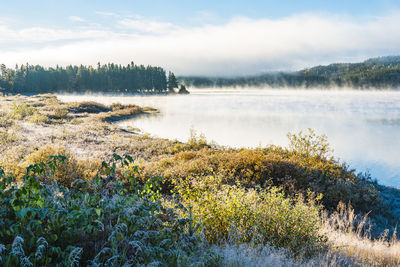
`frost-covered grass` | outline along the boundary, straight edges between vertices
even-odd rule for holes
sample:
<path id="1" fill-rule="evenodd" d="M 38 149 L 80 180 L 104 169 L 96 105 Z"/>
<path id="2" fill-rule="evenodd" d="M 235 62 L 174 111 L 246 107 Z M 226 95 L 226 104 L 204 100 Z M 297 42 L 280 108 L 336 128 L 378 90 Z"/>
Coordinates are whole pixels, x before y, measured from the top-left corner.
<path id="1" fill-rule="evenodd" d="M 324 225 L 322 228 L 322 232 L 327 236 L 329 241 L 336 250 L 340 251 L 344 254 L 354 258 L 361 264 L 367 266 L 400 266 L 400 242 L 397 236 L 397 228 L 390 236 L 388 230 L 382 232 L 378 238 L 371 239 L 371 229 L 373 226 L 366 216 L 356 215 L 351 206 L 341 203 L 338 206 L 337 211 L 323 218 Z"/>

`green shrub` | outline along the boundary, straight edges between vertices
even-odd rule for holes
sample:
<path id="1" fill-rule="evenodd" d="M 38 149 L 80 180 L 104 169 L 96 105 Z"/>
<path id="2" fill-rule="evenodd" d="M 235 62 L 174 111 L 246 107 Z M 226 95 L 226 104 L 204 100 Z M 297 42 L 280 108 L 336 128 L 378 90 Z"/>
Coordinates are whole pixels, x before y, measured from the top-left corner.
<path id="1" fill-rule="evenodd" d="M 192 220 L 180 218 L 174 210 L 164 208 L 159 201 L 148 198 L 148 192 L 142 193 L 140 187 L 132 186 L 138 188 L 128 193 L 114 177 L 116 162 L 109 164 L 103 162 L 103 171 L 96 178 L 92 187 L 86 181 L 76 180 L 70 190 L 56 185 L 51 186 L 40 183 L 37 176 L 52 176 L 57 169 L 65 164 L 67 159 L 63 156 L 52 156 L 46 164 L 42 162 L 28 167 L 22 183 L 17 186 L 13 176 L 0 171 L 0 266 L 84 266 L 88 265 L 99 266 L 155 265 L 168 266 L 182 266 L 198 261 L 200 265 L 216 266 L 218 258 L 201 247 L 198 238 L 190 231 Z M 129 163 L 129 157 L 115 157 L 124 164 Z"/>

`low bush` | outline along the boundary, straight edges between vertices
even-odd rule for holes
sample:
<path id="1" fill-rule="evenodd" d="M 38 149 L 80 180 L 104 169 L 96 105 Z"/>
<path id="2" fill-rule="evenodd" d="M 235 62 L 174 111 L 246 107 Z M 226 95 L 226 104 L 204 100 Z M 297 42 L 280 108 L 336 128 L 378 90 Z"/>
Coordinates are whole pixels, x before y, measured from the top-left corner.
<path id="1" fill-rule="evenodd" d="M 129 192 L 123 189 L 113 175 L 116 166 L 103 163 L 103 175 L 97 176 L 92 189 L 83 180 L 76 180 L 71 190 L 55 185 L 50 186 L 39 182 L 38 177 L 46 176 L 51 177 L 57 169 L 63 166 L 66 160 L 65 156 L 54 156 L 46 163 L 40 163 L 29 166 L 21 184 L 17 186 L 14 177 L 10 174 L 6 174 L 0 168 L 0 265 L 5 266 L 126 266 L 150 265 L 173 266 L 187 265 L 197 261 L 198 265 L 217 266 L 218 256 L 204 249 L 191 228 L 192 220 L 182 219 L 173 209 L 165 209 L 159 201 L 155 201 L 148 192 L 142 193 L 140 186 Z M 124 162 L 130 159 L 118 157 Z"/>
<path id="2" fill-rule="evenodd" d="M 37 109 L 33 107 L 32 107 L 25 103 L 21 103 L 13 102 L 13 111 L 12 113 L 14 118 L 20 120 L 25 118 L 25 117 L 33 115 Z"/>
<path id="3" fill-rule="evenodd" d="M 89 161 L 87 160 L 79 160 L 63 147 L 61 146 L 47 146 L 40 148 L 27 156 L 25 162 L 23 162 L 23 166 L 26 167 L 32 164 L 37 164 L 45 161 L 52 155 L 63 155 L 67 156 L 69 160 L 64 164 L 59 166 L 54 172 L 49 181 L 47 176 L 37 176 L 41 181 L 50 184 L 54 180 L 59 184 L 65 187 L 70 188 L 73 181 L 80 179 L 88 181 L 92 180 L 101 165 L 101 162 L 96 160 Z"/>
<path id="4" fill-rule="evenodd" d="M 239 244 L 252 242 L 254 244 L 268 244 L 275 247 L 288 249 L 293 253 L 309 256 L 320 251 L 325 247 L 326 240 L 319 232 L 321 227 L 320 214 L 321 207 L 314 202 L 321 197 L 315 198 L 310 195 L 306 202 L 301 195 L 289 199 L 280 189 L 275 187 L 250 189 L 246 189 L 239 185 L 223 185 L 221 179 L 211 176 L 206 178 L 181 181 L 176 182 L 176 191 L 185 206 L 189 207 L 196 221 L 204 227 L 204 234 L 209 242 L 219 244 L 224 243 Z"/>
<path id="5" fill-rule="evenodd" d="M 194 145 L 186 144 L 179 145 L 180 152 L 149 162 L 141 164 L 141 172 L 145 175 L 153 174 L 161 176 L 167 181 L 165 186 L 168 190 L 168 182 L 175 178 L 183 179 L 190 176 L 201 177 L 216 174 L 222 177 L 224 183 L 232 185 L 239 183 L 247 187 L 258 187 L 279 186 L 289 195 L 293 196 L 300 193 L 306 196 L 307 190 L 323 194 L 322 202 L 327 209 L 334 210 L 340 201 L 347 203 L 351 202 L 358 212 L 367 212 L 373 210 L 373 215 L 389 211 L 382 207 L 377 186 L 368 176 L 357 175 L 344 164 L 342 164 L 327 154 L 330 150 L 322 137 L 318 137 L 312 134 L 308 136 L 300 134 L 297 139 L 292 135 L 293 146 L 289 149 L 273 146 L 261 149 L 215 149 L 208 145 L 204 145 L 202 139 L 193 141 Z"/>
<path id="6" fill-rule="evenodd" d="M 58 119 L 66 119 L 68 115 L 68 110 L 65 108 L 59 107 L 55 109 L 53 113 L 53 116 Z"/>
<path id="7" fill-rule="evenodd" d="M 48 117 L 45 115 L 38 112 L 36 112 L 30 117 L 29 122 L 34 123 L 48 123 L 50 121 Z"/>
<path id="8" fill-rule="evenodd" d="M 80 179 L 88 181 L 91 181 L 98 171 L 101 165 L 101 161 L 96 159 L 90 160 L 83 160 L 76 157 L 68 150 L 62 146 L 48 145 L 40 148 L 17 146 L 13 150 L 3 154 L 4 156 L 0 163 L 4 167 L 4 171 L 13 173 L 14 177 L 17 181 L 22 181 L 25 174 L 24 170 L 30 165 L 46 161 L 52 155 L 57 155 L 61 154 L 67 156 L 69 160 L 64 164 L 58 167 L 50 178 L 46 176 L 38 176 L 38 179 L 45 184 L 50 184 L 54 181 L 65 187 L 70 188 L 73 181 Z M 1 137 L 1 129 L 0 131 L 0 139 Z"/>

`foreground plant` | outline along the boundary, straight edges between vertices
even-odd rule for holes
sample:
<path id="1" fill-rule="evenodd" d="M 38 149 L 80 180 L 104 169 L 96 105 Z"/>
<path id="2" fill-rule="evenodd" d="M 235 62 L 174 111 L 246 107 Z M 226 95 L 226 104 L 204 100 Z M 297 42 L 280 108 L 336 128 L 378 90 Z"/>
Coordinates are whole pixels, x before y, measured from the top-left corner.
<path id="1" fill-rule="evenodd" d="M 48 162 L 35 164 L 28 167 L 27 172 L 21 183 L 17 184 L 13 176 L 0 170 L 0 262 L 1 266 L 40 266 L 47 265 L 76 266 L 80 265 L 103 266 L 134 266 L 144 264 L 155 264 L 165 266 L 175 266 L 203 259 L 198 254 L 200 242 L 194 234 L 187 231 L 187 225 L 191 223 L 190 219 L 180 219 L 174 210 L 164 208 L 155 198 L 155 193 L 147 188 L 143 194 L 141 185 L 132 184 L 130 190 L 122 187 L 120 182 L 115 179 L 115 170 L 119 161 L 121 165 L 131 164 L 132 160 L 129 156 L 122 157 L 115 155 L 112 162 L 103 164 L 103 169 L 97 175 L 93 186 L 82 180 L 76 180 L 70 189 L 55 184 L 44 184 L 37 179 L 44 176 L 51 177 L 57 168 L 65 164 L 67 158 L 63 156 L 53 156 Z M 211 254 L 204 259 L 216 259 Z"/>
<path id="2" fill-rule="evenodd" d="M 250 189 L 246 189 L 239 185 L 224 185 L 219 178 L 211 176 L 200 180 L 195 179 L 176 182 L 177 193 L 185 205 L 190 207 L 196 221 L 203 225 L 205 236 L 209 242 L 217 244 L 228 242 L 238 244 L 246 243 L 267 244 L 280 248 L 287 248 L 293 256 L 310 256 L 323 250 L 326 244 L 326 238 L 319 234 L 321 223 L 319 215 L 322 207 L 315 203 L 320 200 L 321 196 L 315 197 L 310 193 L 307 202 L 300 194 L 292 199 L 285 196 L 281 189 L 275 187 Z"/>

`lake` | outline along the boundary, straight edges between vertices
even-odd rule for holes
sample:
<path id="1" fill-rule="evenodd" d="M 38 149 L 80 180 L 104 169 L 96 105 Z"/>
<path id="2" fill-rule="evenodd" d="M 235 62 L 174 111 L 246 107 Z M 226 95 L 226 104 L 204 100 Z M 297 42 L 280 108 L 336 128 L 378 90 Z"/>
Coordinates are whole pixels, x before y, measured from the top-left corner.
<path id="1" fill-rule="evenodd" d="M 288 132 L 294 133 L 311 127 L 318 134 L 326 134 L 336 157 L 346 162 L 358 172 L 368 172 L 382 184 L 400 188 L 400 92 L 392 91 L 315 90 L 248 89 L 204 89 L 200 90 L 191 90 L 191 95 L 161 96 L 107 96 L 85 95 L 58 95 L 63 102 L 91 100 L 106 104 L 118 102 L 125 104 L 131 103 L 137 105 L 154 107 L 160 110 L 159 114 L 143 116 L 117 123 L 122 127 L 132 126 L 155 136 L 185 141 L 189 138 L 191 129 L 204 134 L 208 140 L 221 145 L 236 147 L 252 147 L 265 146 L 270 144 L 286 146 L 289 142 L 286 136 Z"/>

